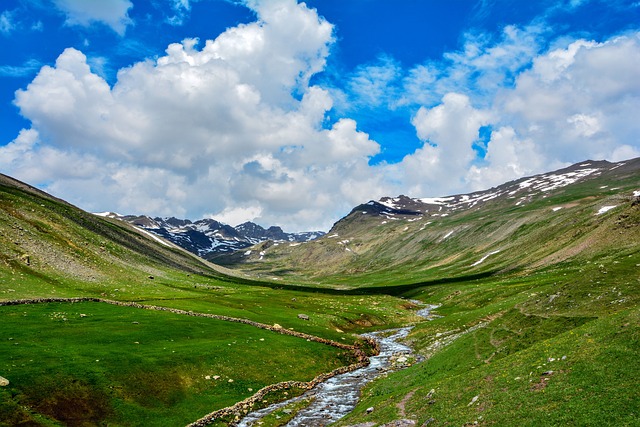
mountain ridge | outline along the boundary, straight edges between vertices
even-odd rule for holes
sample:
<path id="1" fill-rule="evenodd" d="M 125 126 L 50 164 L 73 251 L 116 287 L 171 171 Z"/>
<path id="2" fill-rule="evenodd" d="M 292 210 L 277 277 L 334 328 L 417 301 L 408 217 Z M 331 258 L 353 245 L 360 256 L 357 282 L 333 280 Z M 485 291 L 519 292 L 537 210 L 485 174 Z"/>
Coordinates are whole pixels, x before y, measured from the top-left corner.
<path id="1" fill-rule="evenodd" d="M 266 241 L 299 243 L 309 241 L 322 236 L 325 232 L 319 231 L 289 233 L 285 232 L 278 226 L 273 226 L 266 228 L 252 222 L 246 222 L 234 227 L 216 220 L 207 218 L 194 221 L 172 217 L 161 218 L 142 215 L 123 215 L 112 212 L 103 212 L 95 215 L 124 221 L 173 243 L 203 258 L 208 259 L 216 255 L 240 250 Z"/>
<path id="2" fill-rule="evenodd" d="M 485 270 L 487 265 L 495 265 L 499 270 L 525 267 L 527 263 L 536 263 L 551 259 L 551 254 L 570 253 L 569 246 L 577 254 L 590 248 L 573 236 L 592 233 L 595 237 L 602 225 L 598 220 L 619 212 L 621 216 L 635 217 L 633 212 L 624 212 L 640 194 L 640 157 L 621 162 L 585 161 L 554 171 L 517 179 L 483 191 L 437 198 L 385 197 L 356 206 L 350 213 L 335 223 L 326 235 L 301 247 L 259 245 L 256 250 L 216 257 L 214 262 L 247 272 L 282 271 L 292 275 L 344 281 L 347 276 L 356 273 L 371 274 L 375 271 L 400 269 L 409 278 L 411 269 L 438 271 L 444 276 L 446 269 L 469 273 Z M 526 251 L 520 259 L 509 254 L 507 248 Z M 537 255 L 525 250 L 534 245 L 541 245 Z M 564 240 L 553 241 L 552 234 L 561 232 Z M 476 262 L 493 251 L 498 251 L 480 264 Z M 600 244 L 594 236 L 591 246 Z"/>

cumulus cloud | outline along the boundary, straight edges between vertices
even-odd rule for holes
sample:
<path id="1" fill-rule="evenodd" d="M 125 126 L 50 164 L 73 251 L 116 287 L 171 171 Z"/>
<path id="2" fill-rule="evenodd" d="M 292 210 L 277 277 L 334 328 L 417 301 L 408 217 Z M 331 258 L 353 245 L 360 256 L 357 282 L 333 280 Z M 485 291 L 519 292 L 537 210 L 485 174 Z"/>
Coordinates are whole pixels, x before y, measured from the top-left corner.
<path id="1" fill-rule="evenodd" d="M 412 122 L 416 128 L 418 137 L 425 142 L 424 146 L 412 154 L 405 157 L 399 165 L 405 175 L 405 180 L 411 194 L 436 194 L 446 191 L 457 191 L 465 188 L 463 178 L 468 167 L 475 157 L 473 145 L 478 138 L 479 129 L 488 123 L 490 116 L 489 112 L 474 108 L 468 96 L 456 93 L 449 93 L 444 96 L 440 105 L 430 108 L 421 107 L 415 115 Z"/>
<path id="2" fill-rule="evenodd" d="M 517 79 L 514 88 L 503 92 L 497 98 L 496 106 L 504 123 L 508 122 L 522 138 L 534 141 L 538 151 L 545 159 L 555 159 L 566 164 L 588 158 L 611 159 L 622 146 L 639 147 L 640 122 L 635 118 L 640 105 L 640 81 L 636 78 L 640 61 L 640 34 L 636 33 L 598 43 L 592 41 L 578 40 L 563 48 L 552 50 L 535 58 L 532 68 L 520 74 Z"/>
<path id="3" fill-rule="evenodd" d="M 42 181 L 56 177 L 48 189 L 63 197 L 90 193 L 90 188 L 101 188 L 101 201 L 83 201 L 85 207 L 165 215 L 187 214 L 191 217 L 220 214 L 221 218 L 253 219 L 268 224 L 286 224 L 291 228 L 328 227 L 336 216 L 349 210 L 353 203 L 368 199 L 371 186 L 384 187 L 368 165 L 369 158 L 379 152 L 379 145 L 347 118 L 328 124 L 325 117 L 333 102 L 327 90 L 309 84 L 310 77 L 323 69 L 333 38 L 333 27 L 314 11 L 292 0 L 251 2 L 259 21 L 228 29 L 214 40 L 207 40 L 202 46 L 193 38 L 168 47 L 164 56 L 120 70 L 113 88 L 88 66 L 86 56 L 77 49 L 67 48 L 52 66 L 44 66 L 26 89 L 17 92 L 15 102 L 24 117 L 32 121 L 33 130 L 25 131 L 20 141 L 37 132 L 39 144 L 25 148 L 29 153 L 10 163 L 15 173 Z M 60 173 L 58 164 L 87 164 L 71 176 Z"/>
<path id="4" fill-rule="evenodd" d="M 56 7 L 66 15 L 66 24 L 71 25 L 89 26 L 94 23 L 99 22 L 108 26 L 120 35 L 124 35 L 127 26 L 133 24 L 128 15 L 128 11 L 133 5 L 130 0 L 53 0 Z"/>
<path id="5" fill-rule="evenodd" d="M 476 49 L 467 43 L 465 51 L 446 55 L 451 62 L 445 75 L 434 72 L 435 66 L 410 71 L 405 96 L 420 99 L 413 91 L 423 92 L 422 101 L 426 102 L 445 87 L 457 87 L 462 82 L 468 82 L 477 88 L 467 96 L 456 93 L 447 94 L 434 106 L 422 106 L 414 116 L 412 122 L 420 139 L 426 142 L 424 146 L 403 159 L 399 172 L 407 188 L 433 196 L 433 190 L 443 195 L 462 189 L 477 190 L 499 184 L 511 179 L 560 167 L 587 159 L 620 160 L 637 156 L 640 149 L 640 123 L 635 117 L 640 109 L 640 81 L 637 76 L 640 59 L 640 33 L 633 33 L 600 42 L 579 39 L 564 46 L 536 53 L 535 38 L 517 36 L 520 31 L 506 29 L 506 35 L 498 45 Z M 483 151 L 479 155 L 472 150 L 485 124 L 494 129 Z M 499 83 L 491 90 L 482 90 L 484 80 Z M 490 70 L 495 64 L 504 76 L 496 78 Z M 526 40 L 522 44 L 513 40 Z M 509 85 L 509 75 L 513 76 Z"/>

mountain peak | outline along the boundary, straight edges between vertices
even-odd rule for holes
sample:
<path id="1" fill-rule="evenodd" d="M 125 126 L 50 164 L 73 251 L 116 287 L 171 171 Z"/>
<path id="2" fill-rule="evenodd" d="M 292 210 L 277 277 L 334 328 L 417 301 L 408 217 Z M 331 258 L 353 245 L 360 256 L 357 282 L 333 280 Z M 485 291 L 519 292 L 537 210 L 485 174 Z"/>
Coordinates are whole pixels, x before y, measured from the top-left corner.
<path id="1" fill-rule="evenodd" d="M 235 227 L 220 222 L 211 218 L 207 218 L 194 221 L 172 217 L 166 218 L 130 215 L 121 215 L 109 212 L 96 215 L 107 216 L 125 221 L 168 240 L 202 257 L 206 258 L 222 253 L 227 253 L 243 249 L 256 244 L 270 240 L 278 242 L 302 242 L 312 240 L 325 234 L 321 232 L 285 233 L 280 226 L 272 226 L 266 229 L 259 225 L 252 222 L 246 222 Z"/>

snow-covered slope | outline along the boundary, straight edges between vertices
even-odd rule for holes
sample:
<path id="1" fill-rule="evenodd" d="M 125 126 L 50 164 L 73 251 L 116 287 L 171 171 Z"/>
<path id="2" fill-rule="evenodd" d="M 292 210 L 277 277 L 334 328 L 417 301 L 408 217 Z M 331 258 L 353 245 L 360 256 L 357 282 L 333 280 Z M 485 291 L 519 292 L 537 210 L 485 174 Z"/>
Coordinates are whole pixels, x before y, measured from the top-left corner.
<path id="1" fill-rule="evenodd" d="M 323 232 L 286 233 L 279 227 L 271 227 L 267 229 L 251 222 L 247 222 L 234 228 L 228 225 L 212 219 L 203 219 L 193 222 L 186 219 L 150 217 L 146 216 L 122 215 L 110 212 L 96 214 L 125 221 L 149 233 L 161 237 L 202 257 L 206 258 L 212 255 L 233 252 L 269 240 L 280 242 L 304 242 L 323 236 Z"/>
<path id="2" fill-rule="evenodd" d="M 412 198 L 402 195 L 395 197 L 385 197 L 377 201 L 370 201 L 366 204 L 358 206 L 352 211 L 351 215 L 356 214 L 360 211 L 364 214 L 375 214 L 389 220 L 417 218 L 426 214 L 433 217 L 446 216 L 454 212 L 482 206 L 488 201 L 501 200 L 509 202 L 516 206 L 520 206 L 529 202 L 535 197 L 544 197 L 556 190 L 581 181 L 600 176 L 605 173 L 625 167 L 626 162 L 612 163 L 605 161 L 587 161 L 557 171 L 515 180 L 491 189 L 462 195 L 434 198 Z"/>

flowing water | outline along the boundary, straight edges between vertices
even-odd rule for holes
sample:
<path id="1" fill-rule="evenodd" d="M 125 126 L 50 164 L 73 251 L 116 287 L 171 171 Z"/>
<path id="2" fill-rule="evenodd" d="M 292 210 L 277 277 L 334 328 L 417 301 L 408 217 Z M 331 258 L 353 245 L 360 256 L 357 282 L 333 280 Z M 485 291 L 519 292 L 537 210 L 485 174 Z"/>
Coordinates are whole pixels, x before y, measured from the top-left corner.
<path id="1" fill-rule="evenodd" d="M 363 336 L 373 338 L 380 343 L 380 354 L 370 358 L 370 364 L 358 370 L 333 377 L 300 396 L 251 413 L 244 417 L 236 426 L 241 427 L 259 426 L 262 418 L 284 407 L 301 400 L 311 399 L 311 404 L 297 412 L 295 416 L 286 426 L 291 427 L 323 427 L 338 420 L 353 410 L 358 402 L 361 389 L 369 382 L 386 372 L 395 368 L 394 362 L 401 362 L 397 365 L 402 366 L 403 357 L 412 356 L 412 349 L 398 342 L 407 336 L 412 327 L 403 328 L 363 334 Z M 428 319 L 432 318 L 430 311 L 437 306 L 428 306 L 418 311 L 419 315 Z"/>

